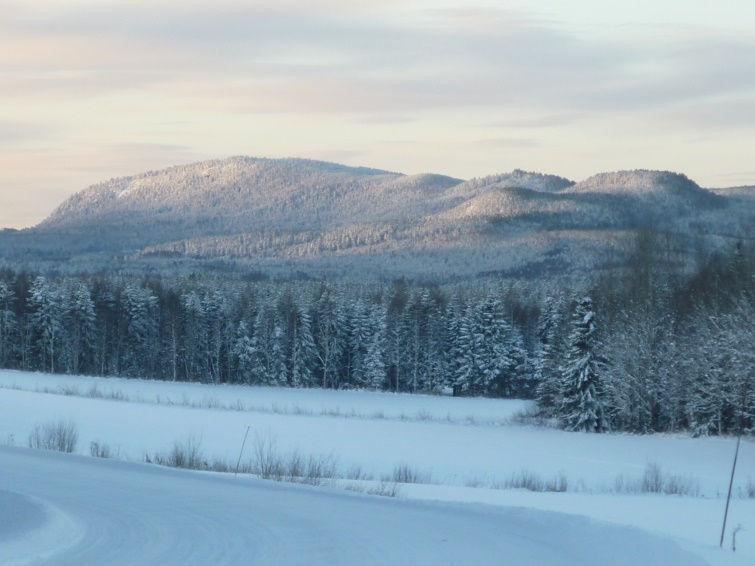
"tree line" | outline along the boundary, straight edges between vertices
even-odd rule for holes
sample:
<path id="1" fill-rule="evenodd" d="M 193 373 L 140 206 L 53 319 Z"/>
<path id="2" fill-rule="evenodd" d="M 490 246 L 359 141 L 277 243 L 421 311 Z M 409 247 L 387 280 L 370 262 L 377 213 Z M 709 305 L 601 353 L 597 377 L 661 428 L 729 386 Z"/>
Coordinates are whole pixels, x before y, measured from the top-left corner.
<path id="1" fill-rule="evenodd" d="M 492 281 L 443 287 L 398 281 L 391 284 L 334 284 L 323 282 L 229 282 L 193 277 L 179 279 L 94 276 L 69 277 L 0 271 L 0 367 L 47 372 L 297 387 L 347 388 L 536 398 L 539 418 L 550 419 L 569 429 L 591 431 L 618 430 L 641 432 L 688 430 L 698 434 L 752 433 L 755 426 L 755 360 L 753 356 L 753 252 L 743 244 L 704 260 L 693 273 L 661 268 L 651 236 L 640 236 L 629 270 L 604 274 L 571 289 Z"/>

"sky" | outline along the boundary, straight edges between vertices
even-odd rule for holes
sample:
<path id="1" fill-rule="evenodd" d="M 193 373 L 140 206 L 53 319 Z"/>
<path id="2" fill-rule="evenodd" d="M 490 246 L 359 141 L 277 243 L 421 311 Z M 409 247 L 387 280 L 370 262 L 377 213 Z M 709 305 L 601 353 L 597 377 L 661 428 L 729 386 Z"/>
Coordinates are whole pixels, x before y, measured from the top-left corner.
<path id="1" fill-rule="evenodd" d="M 703 186 L 755 185 L 755 3 L 751 0 L 544 0 L 538 1 L 430 0 L 211 0 L 0 0 L 0 227 L 28 227 L 40 221 L 69 195 L 97 181 L 183 163 L 234 155 L 311 158 L 411 173 L 436 172 L 467 179 L 518 168 L 559 174 L 579 181 L 599 171 L 641 168 L 681 171 Z"/>

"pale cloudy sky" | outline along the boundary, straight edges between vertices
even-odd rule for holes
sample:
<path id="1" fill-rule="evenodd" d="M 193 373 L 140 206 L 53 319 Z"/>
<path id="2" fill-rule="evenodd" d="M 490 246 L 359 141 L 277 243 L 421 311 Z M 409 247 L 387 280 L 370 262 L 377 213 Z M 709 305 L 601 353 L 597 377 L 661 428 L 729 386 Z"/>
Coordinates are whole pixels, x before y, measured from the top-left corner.
<path id="1" fill-rule="evenodd" d="M 466 178 L 518 168 L 551 172 L 579 179 L 599 171 L 640 167 L 680 170 L 707 187 L 755 183 L 755 0 L 552 0 L 548 1 L 424 0 L 383 1 L 343 0 L 175 0 L 0 0 L 0 226 L 24 227 L 38 222 L 68 195 L 98 180 L 207 158 L 233 155 L 300 156 L 415 173 L 430 171 Z"/>

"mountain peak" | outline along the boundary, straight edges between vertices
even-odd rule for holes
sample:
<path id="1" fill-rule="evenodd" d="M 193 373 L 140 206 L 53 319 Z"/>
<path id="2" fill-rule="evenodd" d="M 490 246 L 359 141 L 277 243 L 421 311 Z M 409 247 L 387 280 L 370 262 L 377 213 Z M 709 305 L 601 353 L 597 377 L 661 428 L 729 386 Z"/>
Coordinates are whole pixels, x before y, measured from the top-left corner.
<path id="1" fill-rule="evenodd" d="M 684 174 L 662 170 L 656 170 L 636 169 L 599 173 L 577 183 L 568 190 L 572 192 L 642 193 L 673 192 L 678 194 L 689 193 L 703 193 L 707 192 Z"/>
<path id="2" fill-rule="evenodd" d="M 46 227 L 93 221 L 111 215 L 165 212 L 188 215 L 205 215 L 209 212 L 234 216 L 240 211 L 272 205 L 274 201 L 284 200 L 294 191 L 313 192 L 327 186 L 340 188 L 400 178 L 402 174 L 364 167 L 353 167 L 329 162 L 295 158 L 276 159 L 260 157 L 236 156 L 230 158 L 201 161 L 114 179 L 93 185 L 65 201 L 40 225 Z"/>

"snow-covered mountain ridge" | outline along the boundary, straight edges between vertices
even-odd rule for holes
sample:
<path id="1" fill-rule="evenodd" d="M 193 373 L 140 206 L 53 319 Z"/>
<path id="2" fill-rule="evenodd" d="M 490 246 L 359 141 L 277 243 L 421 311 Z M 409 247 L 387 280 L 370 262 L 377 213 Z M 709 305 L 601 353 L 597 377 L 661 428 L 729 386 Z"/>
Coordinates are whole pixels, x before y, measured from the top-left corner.
<path id="1" fill-rule="evenodd" d="M 26 231 L 0 234 L 0 260 L 23 256 L 30 261 L 70 261 L 82 267 L 120 257 L 138 263 L 162 261 L 194 263 L 220 259 L 269 270 L 342 273 L 357 267 L 373 272 L 474 275 L 480 272 L 526 272 L 546 259 L 557 270 L 604 263 L 621 249 L 628 233 L 643 228 L 660 229 L 690 238 L 697 234 L 718 238 L 746 237 L 754 202 L 747 189 L 707 191 L 683 175 L 666 171 L 637 170 L 601 173 L 577 183 L 562 177 L 519 170 L 466 181 L 436 174 L 407 175 L 382 170 L 301 159 L 235 157 L 167 168 L 96 184 L 70 197 L 39 225 Z"/>

